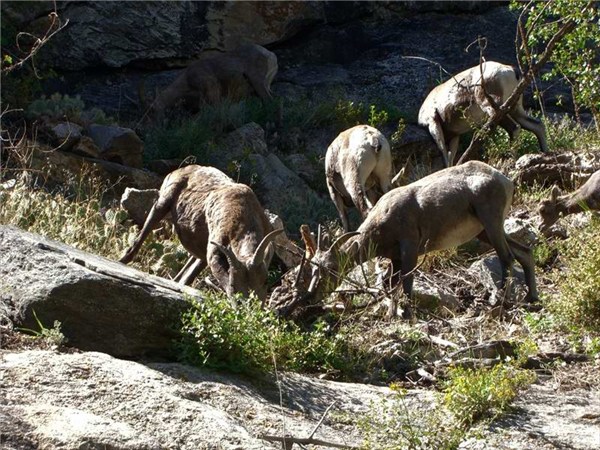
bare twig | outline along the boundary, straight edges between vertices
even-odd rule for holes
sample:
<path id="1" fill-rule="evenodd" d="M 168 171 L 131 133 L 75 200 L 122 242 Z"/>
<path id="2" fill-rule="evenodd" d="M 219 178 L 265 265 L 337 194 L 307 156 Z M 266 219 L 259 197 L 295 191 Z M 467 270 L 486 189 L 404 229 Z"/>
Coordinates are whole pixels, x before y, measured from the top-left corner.
<path id="1" fill-rule="evenodd" d="M 326 416 L 333 406 L 335 405 L 336 401 L 334 400 L 324 412 L 321 418 L 315 427 L 312 432 L 309 436 L 309 439 L 313 438 L 314 435 L 323 422 Z"/>
<path id="2" fill-rule="evenodd" d="M 269 435 L 260 435 L 259 438 L 270 442 L 274 442 L 289 443 L 295 443 L 301 445 L 312 445 L 328 447 L 332 448 L 351 449 L 358 449 L 359 447 L 352 446 L 348 445 L 325 441 L 320 439 L 308 438 L 299 438 L 288 435 L 284 437 Z M 283 447 L 286 448 L 292 448 L 290 447 Z"/>
<path id="3" fill-rule="evenodd" d="M 19 40 L 25 37 L 33 38 L 34 42 L 31 48 L 28 50 L 26 55 L 17 62 L 7 66 L 3 66 L 0 72 L 3 74 L 7 74 L 23 66 L 26 62 L 31 60 L 33 64 L 33 58 L 46 43 L 56 34 L 68 25 L 69 21 L 68 18 L 63 24 L 56 11 L 56 5 L 55 10 L 48 15 L 50 23 L 43 37 L 38 37 L 30 33 L 24 32 L 17 33 L 17 47 L 21 50 Z M 33 67 L 37 77 L 37 72 L 34 65 Z"/>

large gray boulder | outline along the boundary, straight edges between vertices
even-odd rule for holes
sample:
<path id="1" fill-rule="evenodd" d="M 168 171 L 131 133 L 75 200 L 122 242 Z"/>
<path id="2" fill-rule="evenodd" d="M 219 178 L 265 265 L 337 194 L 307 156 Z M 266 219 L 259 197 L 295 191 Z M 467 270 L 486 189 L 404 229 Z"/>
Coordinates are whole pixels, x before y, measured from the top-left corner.
<path id="1" fill-rule="evenodd" d="M 333 413 L 345 416 L 357 416 L 366 412 L 371 402 L 376 403 L 392 393 L 388 388 L 320 380 L 316 378 L 290 374 L 280 374 L 278 388 L 265 382 L 258 387 L 237 377 L 225 375 L 172 363 L 151 363 L 146 365 L 118 359 L 96 352 L 65 354 L 48 351 L 25 351 L 0 353 L 3 395 L 0 410 L 3 449 L 117 449 L 121 450 L 162 449 L 196 450 L 201 449 L 244 450 L 281 449 L 281 444 L 259 439 L 262 434 L 281 436 L 288 433 L 296 437 L 308 437 L 329 405 L 336 401 L 335 408 L 315 434 L 314 438 L 340 444 L 357 445 L 361 442 L 359 430 L 345 420 L 336 420 Z M 414 407 L 428 395 L 415 391 L 407 395 L 406 402 Z M 280 391 L 284 401 L 280 406 Z M 281 428 L 285 419 L 285 433 Z"/>
<path id="2" fill-rule="evenodd" d="M 318 2 L 200 2 L 189 1 L 172 2 L 156 2 L 126 3 L 104 2 L 65 2 L 59 6 L 59 14 L 63 22 L 69 20 L 69 25 L 54 37 L 40 55 L 40 60 L 57 69 L 69 71 L 101 66 L 120 67 L 140 61 L 177 60 L 194 58 L 204 49 L 232 50 L 245 42 L 253 42 L 262 45 L 286 40 L 305 27 L 324 20 L 324 6 Z M 29 14 L 17 5 L 3 5 L 3 10 L 16 26 L 24 26 L 28 29 L 44 29 L 48 22 L 46 14 L 52 11 L 53 5 L 48 3 L 43 7 L 37 6 L 36 14 Z"/>
<path id="3" fill-rule="evenodd" d="M 45 327 L 51 328 L 54 321 L 61 321 L 61 330 L 71 345 L 83 350 L 101 351 L 120 357 L 174 357 L 173 345 L 178 336 L 177 331 L 181 315 L 189 306 L 184 296 L 199 297 L 199 292 L 158 277 L 149 275 L 127 266 L 9 226 L 0 226 L 0 314 L 3 321 L 9 320 L 17 325 L 33 329 L 40 329 L 34 317 L 34 312 Z"/>
<path id="4" fill-rule="evenodd" d="M 142 157 L 144 145 L 142 141 L 132 129 L 108 125 L 91 124 L 87 129 L 87 133 L 100 150 L 100 158 L 135 168 L 141 168 L 143 161 Z"/>
<path id="5" fill-rule="evenodd" d="M 144 224 L 152 207 L 159 197 L 159 189 L 149 189 L 143 190 L 132 188 L 126 188 L 120 200 L 120 206 L 127 212 L 130 219 L 141 228 Z M 156 227 L 160 226 L 158 223 Z"/>

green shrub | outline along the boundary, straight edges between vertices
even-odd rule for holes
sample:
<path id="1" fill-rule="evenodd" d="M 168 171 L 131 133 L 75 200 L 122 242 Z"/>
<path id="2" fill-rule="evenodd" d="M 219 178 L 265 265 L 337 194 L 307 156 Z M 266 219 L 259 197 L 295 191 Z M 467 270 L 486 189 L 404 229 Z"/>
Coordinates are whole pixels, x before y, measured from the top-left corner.
<path id="1" fill-rule="evenodd" d="M 29 334 L 34 337 L 34 339 L 42 341 L 47 345 L 59 348 L 68 342 L 68 340 L 61 331 L 62 324 L 58 321 L 54 321 L 52 329 L 45 327 L 39 319 L 34 309 L 32 310 L 34 318 L 38 326 L 38 330 L 27 328 L 17 328 L 18 330 Z"/>
<path id="2" fill-rule="evenodd" d="M 364 448 L 383 450 L 427 450 L 431 449 L 454 450 L 469 434 L 470 427 L 482 419 L 496 417 L 507 409 L 519 391 L 534 381 L 535 375 L 529 371 L 518 369 L 508 364 L 499 364 L 492 368 L 471 369 L 457 368 L 450 369 L 448 374 L 449 378 L 444 384 L 444 395 L 433 394 L 429 405 L 417 404 L 409 404 L 406 391 L 392 385 L 394 395 L 380 403 L 371 405 L 370 411 L 357 422 L 365 437 Z"/>
<path id="3" fill-rule="evenodd" d="M 110 124 L 115 123 L 113 119 L 106 116 L 104 112 L 97 108 L 86 109 L 83 100 L 78 96 L 72 97 L 56 93 L 48 97 L 44 96 L 30 103 L 26 110 L 26 116 L 31 120 L 37 119 L 41 117 L 46 117 L 57 120 L 68 120 L 76 122 L 87 122 L 103 124 Z"/>
<path id="4" fill-rule="evenodd" d="M 281 320 L 271 311 L 263 309 L 256 298 L 237 298 L 236 304 L 220 294 L 207 293 L 201 301 L 191 303 L 191 308 L 183 317 L 183 338 L 180 344 L 181 359 L 185 362 L 238 373 L 252 374 L 271 372 L 276 364 L 277 369 L 296 371 L 317 371 L 340 370 L 348 373 L 352 364 L 352 356 L 346 347 L 344 338 L 342 334 L 329 335 L 327 327 L 324 323 L 317 324 L 310 332 L 304 332 L 294 323 Z"/>
<path id="5" fill-rule="evenodd" d="M 562 257 L 564 268 L 554 275 L 559 289 L 559 295 L 552 297 L 549 303 L 549 308 L 561 323 L 574 330 L 591 332 L 597 335 L 600 333 L 600 221 L 594 218 L 588 227 L 573 232 L 562 248 Z"/>
<path id="6" fill-rule="evenodd" d="M 464 426 L 468 426 L 486 417 L 494 417 L 505 411 L 521 389 L 525 388 L 534 381 L 535 376 L 532 372 L 516 368 L 507 364 L 498 364 L 491 368 L 472 369 L 457 367 L 449 369 L 449 380 L 445 383 L 444 404 Z"/>

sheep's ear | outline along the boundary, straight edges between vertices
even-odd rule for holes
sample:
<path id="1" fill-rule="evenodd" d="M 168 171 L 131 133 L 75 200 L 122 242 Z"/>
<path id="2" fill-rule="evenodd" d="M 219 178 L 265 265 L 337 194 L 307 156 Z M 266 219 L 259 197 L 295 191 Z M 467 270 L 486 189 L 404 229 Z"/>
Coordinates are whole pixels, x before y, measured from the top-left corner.
<path id="1" fill-rule="evenodd" d="M 556 203 L 556 202 L 558 198 L 561 194 L 561 191 L 557 185 L 554 185 L 551 191 L 551 199 L 552 203 Z"/>
<path id="2" fill-rule="evenodd" d="M 227 259 L 230 266 L 230 272 L 232 268 L 233 269 L 238 270 L 242 268 L 242 266 L 240 262 L 237 258 L 229 248 L 224 246 L 219 243 L 210 240 L 210 244 L 214 245 Z"/>

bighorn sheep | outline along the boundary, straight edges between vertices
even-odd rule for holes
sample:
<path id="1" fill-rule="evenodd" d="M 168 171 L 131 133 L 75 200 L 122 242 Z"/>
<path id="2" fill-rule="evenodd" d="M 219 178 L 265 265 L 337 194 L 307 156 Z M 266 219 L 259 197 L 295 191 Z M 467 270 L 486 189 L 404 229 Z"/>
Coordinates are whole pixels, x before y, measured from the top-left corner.
<path id="1" fill-rule="evenodd" d="M 498 106 L 502 105 L 516 88 L 519 76 L 513 67 L 496 62 L 488 61 L 459 73 L 433 89 L 425 99 L 419 111 L 418 124 L 428 129 L 442 155 L 446 166 L 452 166 L 457 153 L 460 135 L 472 130 L 474 126 L 482 125 L 495 111 L 490 99 Z M 509 114 L 500 122 L 500 126 L 508 132 L 511 140 L 516 138 L 520 130 L 519 126 L 536 134 L 542 153 L 547 151 L 545 128 L 542 123 L 525 112 L 521 96 Z"/>
<path id="2" fill-rule="evenodd" d="M 511 205 L 514 188 L 513 182 L 497 170 L 480 161 L 471 161 L 464 164 L 439 171 L 406 186 L 393 189 L 381 197 L 356 232 L 343 234 L 327 251 L 319 250 L 312 260 L 314 270 L 309 292 L 316 292 L 319 285 L 321 268 L 328 273 L 337 273 L 339 253 L 344 254 L 354 263 L 358 264 L 368 257 L 380 256 L 391 259 L 395 272 L 392 281 L 396 285 L 401 276 L 404 293 L 409 296 L 412 292 L 413 278 L 412 270 L 416 267 L 418 256 L 431 251 L 455 247 L 476 237 L 490 243 L 496 251 L 501 262 L 503 287 L 514 258 L 522 265 L 528 289 L 527 300 L 532 301 L 537 299 L 533 257 L 529 249 L 506 236 L 502 225 Z"/>
<path id="3" fill-rule="evenodd" d="M 592 176 L 578 189 L 569 194 L 561 196 L 561 190 L 555 185 L 552 189 L 550 199 L 542 201 L 539 206 L 538 211 L 542 219 L 541 231 L 544 233 L 562 216 L 580 212 L 590 209 L 593 210 L 600 210 L 600 170 L 592 174 Z"/>
<path id="4" fill-rule="evenodd" d="M 216 168 L 191 165 L 176 170 L 168 175 L 163 182 L 158 199 L 153 206 L 139 235 L 120 261 L 126 264 L 132 260 L 155 225 L 170 211 L 176 231 L 182 244 L 199 262 L 198 272 L 208 265 L 220 286 L 230 296 L 237 292 L 247 296 L 252 289 L 261 300 L 266 297 L 267 270 L 273 253 L 270 244 L 283 229 L 273 230 L 254 192 L 248 186 L 236 183 Z"/>
<path id="5" fill-rule="evenodd" d="M 277 56 L 263 47 L 253 44 L 247 44 L 233 51 L 207 57 L 193 62 L 166 88 L 158 94 L 153 104 L 153 111 L 155 115 L 160 115 L 167 109 L 173 106 L 180 100 L 185 100 L 191 105 L 197 107 L 203 103 L 215 104 L 226 98 L 240 99 L 250 95 L 253 90 L 263 101 L 271 98 L 270 86 L 278 70 Z"/>
<path id="6" fill-rule="evenodd" d="M 355 206 L 359 211 L 363 219 L 381 196 L 389 191 L 391 187 L 392 161 L 390 146 L 384 135 L 376 129 L 367 125 L 359 125 L 341 132 L 328 148 L 326 153 L 325 166 L 327 187 L 341 219 L 345 232 L 350 231 L 350 227 L 347 212 L 347 207 Z"/>

